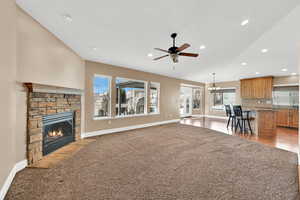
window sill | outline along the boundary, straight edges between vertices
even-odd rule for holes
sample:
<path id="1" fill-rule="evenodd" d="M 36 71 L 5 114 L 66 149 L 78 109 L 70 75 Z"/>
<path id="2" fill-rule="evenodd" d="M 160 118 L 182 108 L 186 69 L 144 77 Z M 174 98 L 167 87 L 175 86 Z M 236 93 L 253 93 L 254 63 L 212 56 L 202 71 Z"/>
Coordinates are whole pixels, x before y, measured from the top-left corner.
<path id="1" fill-rule="evenodd" d="M 124 118 L 136 117 L 143 116 L 148 116 L 148 114 L 136 114 L 134 115 L 127 115 L 115 116 L 115 119 Z"/>
<path id="2" fill-rule="evenodd" d="M 226 111 L 224 109 L 212 108 L 212 110 L 217 111 Z"/>
<path id="3" fill-rule="evenodd" d="M 111 117 L 95 117 L 92 119 L 96 121 L 97 119 L 97 121 L 100 120 L 109 120 L 114 118 Z"/>
<path id="4" fill-rule="evenodd" d="M 158 112 L 154 113 L 150 113 L 147 115 L 160 115 L 160 113 Z"/>

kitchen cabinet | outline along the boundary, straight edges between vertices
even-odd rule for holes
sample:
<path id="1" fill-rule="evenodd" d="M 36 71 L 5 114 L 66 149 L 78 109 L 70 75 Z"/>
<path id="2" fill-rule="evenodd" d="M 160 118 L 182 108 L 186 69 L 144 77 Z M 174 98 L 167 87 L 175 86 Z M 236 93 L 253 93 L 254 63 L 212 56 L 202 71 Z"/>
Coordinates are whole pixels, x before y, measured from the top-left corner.
<path id="1" fill-rule="evenodd" d="M 270 99 L 272 98 L 273 82 L 273 77 L 259 77 L 261 78 L 242 79 L 241 82 L 241 97 L 247 99 Z"/>
<path id="2" fill-rule="evenodd" d="M 297 109 L 279 109 L 276 114 L 277 122 L 277 126 L 287 127 L 298 128 L 299 120 L 299 110 Z"/>
<path id="3" fill-rule="evenodd" d="M 299 122 L 299 113 L 298 109 L 294 109 L 290 110 L 290 127 L 297 128 L 298 128 Z"/>
<path id="4" fill-rule="evenodd" d="M 279 110 L 278 110 L 276 114 L 277 116 L 277 126 L 279 126 L 288 127 L 289 125 L 289 109 L 281 109 Z"/>

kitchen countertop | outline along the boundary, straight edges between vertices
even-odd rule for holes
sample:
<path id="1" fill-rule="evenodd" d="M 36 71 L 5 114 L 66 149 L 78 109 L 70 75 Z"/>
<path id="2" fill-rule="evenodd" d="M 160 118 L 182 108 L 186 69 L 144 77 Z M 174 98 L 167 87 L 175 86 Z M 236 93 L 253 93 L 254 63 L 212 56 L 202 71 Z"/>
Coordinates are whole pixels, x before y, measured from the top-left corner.
<path id="1" fill-rule="evenodd" d="M 274 105 L 271 107 L 258 107 L 246 106 L 242 106 L 243 110 L 258 111 L 276 111 L 282 109 L 297 109 L 298 111 L 299 107 L 297 106 L 274 106 Z"/>
<path id="2" fill-rule="evenodd" d="M 299 109 L 299 106 L 283 106 L 273 105 L 273 109 Z"/>

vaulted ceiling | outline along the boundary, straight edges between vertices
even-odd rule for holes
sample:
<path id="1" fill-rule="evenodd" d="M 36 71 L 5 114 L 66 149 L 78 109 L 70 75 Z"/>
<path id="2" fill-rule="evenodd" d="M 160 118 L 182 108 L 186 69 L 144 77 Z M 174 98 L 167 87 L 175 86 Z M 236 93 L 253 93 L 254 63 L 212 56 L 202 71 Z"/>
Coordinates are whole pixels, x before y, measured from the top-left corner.
<path id="1" fill-rule="evenodd" d="M 294 0 L 283 1 L 279 0 L 228 0 L 224 1 L 216 0 L 165 0 L 161 1 L 137 0 L 126 1 L 112 0 L 108 1 L 98 0 L 79 1 L 69 0 L 17 0 L 18 5 L 22 8 L 76 52 L 85 59 L 156 73 L 179 78 L 203 82 L 211 82 L 212 78 L 211 73 L 216 72 L 216 81 L 226 81 L 237 80 L 241 78 L 269 75 L 288 75 L 292 73 L 298 73 L 298 63 L 300 51 L 297 47 L 300 40 L 300 0 Z M 170 35 L 174 32 L 178 33 L 177 42 L 178 46 L 185 42 L 192 45 L 186 52 L 200 52 L 200 57 L 196 58 L 180 57 L 179 63 L 175 65 L 167 58 L 157 61 L 152 61 L 153 58 L 164 54 L 152 49 L 156 47 L 167 49 L 172 45 Z M 242 21 L 247 19 L 250 21 L 245 26 L 241 26 Z M 262 53 L 261 49 L 268 49 L 267 53 Z M 200 45 L 205 45 L 206 49 L 200 49 Z M 148 57 L 149 52 L 153 57 Z M 285 67 L 286 71 L 282 71 Z"/>

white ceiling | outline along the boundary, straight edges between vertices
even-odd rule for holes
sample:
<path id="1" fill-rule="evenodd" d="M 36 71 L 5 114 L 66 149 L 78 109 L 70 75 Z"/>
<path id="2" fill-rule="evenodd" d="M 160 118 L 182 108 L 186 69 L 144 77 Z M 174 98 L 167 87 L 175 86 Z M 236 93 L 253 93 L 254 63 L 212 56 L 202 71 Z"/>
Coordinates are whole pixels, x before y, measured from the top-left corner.
<path id="1" fill-rule="evenodd" d="M 203 82 L 212 82 L 211 72 L 216 72 L 216 81 L 226 81 L 237 80 L 241 78 L 258 76 L 254 72 L 260 72 L 259 76 L 268 75 L 288 75 L 294 72 L 298 73 L 297 61 L 300 54 L 297 49 L 300 39 L 300 0 L 294 0 L 228 0 L 224 1 L 216 0 L 165 0 L 161 1 L 137 0 L 126 1 L 112 0 L 108 1 L 98 0 L 79 1 L 69 0 L 17 0 L 18 5 L 85 59 L 156 73 L 179 78 Z M 185 52 L 197 52 L 201 54 L 198 58 L 180 57 L 180 60 L 173 71 L 173 65 L 169 57 L 159 61 L 154 61 L 146 55 L 151 52 L 156 58 L 164 53 L 152 50 L 156 47 L 167 49 L 172 45 L 170 35 L 173 31 L 178 33 L 177 46 L 185 42 L 193 45 Z M 66 22 L 62 16 L 68 14 L 73 18 L 72 22 Z M 249 19 L 249 23 L 245 26 L 240 25 L 244 19 Z M 259 51 L 265 47 L 270 51 L 264 54 Z M 207 49 L 199 50 L 200 45 L 205 45 Z M 247 62 L 247 66 L 241 66 L 241 62 Z M 281 68 L 287 68 L 288 72 L 282 72 Z M 97 50 L 92 49 L 97 46 Z"/>

